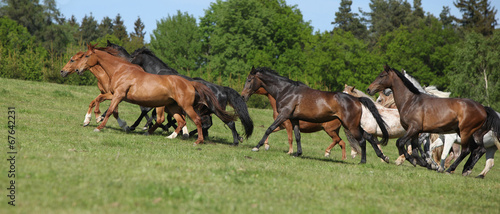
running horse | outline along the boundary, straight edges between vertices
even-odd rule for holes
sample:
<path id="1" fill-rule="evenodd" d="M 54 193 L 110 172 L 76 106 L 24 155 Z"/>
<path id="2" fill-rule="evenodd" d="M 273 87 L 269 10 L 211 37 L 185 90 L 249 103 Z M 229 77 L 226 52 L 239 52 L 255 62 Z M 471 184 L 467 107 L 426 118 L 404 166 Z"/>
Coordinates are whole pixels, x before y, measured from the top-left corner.
<path id="1" fill-rule="evenodd" d="M 386 65 L 384 69 L 370 85 L 367 90 L 368 94 L 373 95 L 389 87 L 393 92 L 394 97 L 400 116 L 402 125 L 408 132 L 396 142 L 400 154 L 404 154 L 407 160 L 415 166 L 418 164 L 425 167 L 428 167 L 427 163 L 418 155 L 418 135 L 425 132 L 434 133 L 451 133 L 455 132 L 459 133 L 462 139 L 462 153 L 447 171 L 448 172 L 454 171 L 460 162 L 470 153 L 472 153 L 465 165 L 462 174 L 465 175 L 471 170 L 479 159 L 486 151 L 483 144 L 483 137 L 490 129 L 496 133 L 500 133 L 500 119 L 492 108 L 484 106 L 470 99 L 458 98 L 440 98 L 422 93 L 400 72 L 391 68 Z M 409 141 L 414 149 L 412 156 L 407 153 L 403 146 Z"/>
<path id="2" fill-rule="evenodd" d="M 346 154 L 345 143 L 339 136 L 339 132 L 341 125 L 340 120 L 336 119 L 331 121 L 323 123 L 312 123 L 301 120 L 299 122 L 300 131 L 304 133 L 312 133 L 317 132 L 323 130 L 332 138 L 332 142 L 330 146 L 325 150 L 325 157 L 329 157 L 331 153 L 331 149 L 337 144 L 341 147 L 342 153 L 342 160 L 346 160 Z M 283 124 L 278 127 L 274 132 L 285 129 L 287 133 L 289 146 L 289 150 L 287 154 L 293 154 L 293 128 L 290 120 L 286 120 Z M 275 120 L 278 115 L 276 108 L 276 101 L 265 89 L 261 87 L 254 93 L 267 96 L 271 106 L 273 109 L 273 117 Z M 264 144 L 267 151 L 270 147 L 268 142 L 269 138 L 267 138 Z"/>
<path id="3" fill-rule="evenodd" d="M 118 105 L 121 101 L 125 101 L 142 106 L 149 107 L 155 107 L 157 111 L 157 123 L 148 130 L 151 134 L 164 120 L 164 111 L 166 107 L 169 112 L 173 114 L 178 124 L 178 126 L 172 135 L 177 135 L 186 124 L 183 111 L 192 119 L 196 126 L 198 131 L 198 138 L 195 142 L 196 145 L 204 141 L 201 124 L 201 120 L 195 108 L 199 110 L 203 108 L 207 107 L 218 115 L 224 122 L 234 120 L 234 117 L 230 115 L 220 107 L 216 100 L 215 96 L 208 87 L 200 83 L 187 80 L 181 77 L 174 75 L 158 75 L 146 73 L 137 65 L 131 63 L 118 57 L 114 56 L 106 51 L 112 52 L 115 50 L 104 48 L 97 48 L 89 44 L 88 49 L 84 54 L 79 63 L 78 73 L 81 73 L 94 67 L 101 67 L 103 71 L 110 77 L 110 91 L 112 95 L 111 103 L 104 119 L 94 131 L 99 131 L 104 128 L 110 115 L 118 116 Z"/>
<path id="4" fill-rule="evenodd" d="M 241 94 L 247 100 L 256 91 L 262 87 L 276 100 L 276 108 L 278 115 L 275 120 L 267 130 L 264 135 L 255 148 L 257 149 L 262 146 L 269 135 L 280 125 L 288 119 L 292 124 L 297 144 L 297 151 L 296 156 L 300 156 L 302 152 L 299 120 L 316 123 L 322 123 L 337 119 L 341 121 L 344 128 L 348 129 L 357 141 L 362 145 L 365 143 L 363 137 L 363 130 L 360 125 L 363 105 L 367 106 L 377 120 L 384 134 L 381 144 L 386 145 L 388 136 L 383 120 L 373 104 L 368 98 L 357 98 L 347 94 L 335 92 L 329 92 L 312 89 L 305 85 L 281 76 L 271 69 L 263 67 L 257 68 L 252 67 L 252 69 L 246 80 L 244 88 Z M 371 143 L 380 158 L 388 158 L 379 151 L 377 146 Z"/>

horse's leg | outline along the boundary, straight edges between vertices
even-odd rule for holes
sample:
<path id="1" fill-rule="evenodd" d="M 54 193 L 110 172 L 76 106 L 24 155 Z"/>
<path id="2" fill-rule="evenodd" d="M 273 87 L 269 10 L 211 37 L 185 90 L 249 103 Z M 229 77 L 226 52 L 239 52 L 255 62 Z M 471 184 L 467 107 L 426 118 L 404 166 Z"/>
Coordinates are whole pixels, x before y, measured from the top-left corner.
<path id="1" fill-rule="evenodd" d="M 272 132 L 281 124 L 288 119 L 288 118 L 290 114 L 291 110 L 284 110 L 277 116 L 275 120 L 271 125 L 266 131 L 264 135 L 257 145 L 251 150 L 254 151 L 259 151 L 259 148 L 263 145 L 265 141 Z"/>
<path id="2" fill-rule="evenodd" d="M 91 114 L 92 109 L 95 107 L 97 98 L 97 96 L 94 100 L 93 99 L 89 105 L 89 107 L 84 119 L 83 125 L 84 127 L 89 125 L 91 118 L 92 117 Z"/>
<path id="3" fill-rule="evenodd" d="M 141 112 L 140 116 L 138 118 L 134 123 L 133 125 L 129 127 L 129 131 L 134 131 L 137 126 L 139 125 L 142 120 L 148 113 L 152 108 L 144 107 L 140 106 Z"/>
<path id="4" fill-rule="evenodd" d="M 104 128 L 111 114 L 114 113 L 115 109 L 117 108 L 119 103 L 122 101 L 125 96 L 125 94 L 118 91 L 116 91 L 112 98 L 111 103 L 105 116 L 101 124 L 94 129 L 94 131 L 99 131 Z M 117 112 L 116 115 L 117 116 L 118 116 Z M 117 119 L 118 121 L 118 118 Z"/>
<path id="5" fill-rule="evenodd" d="M 447 173 L 451 173 L 455 171 L 456 168 L 460 163 L 471 151 L 468 144 L 464 144 L 466 145 L 462 145 L 462 149 L 460 154 L 458 158 L 453 163 L 446 171 Z M 464 140 L 463 138 L 462 140 Z"/>
<path id="6" fill-rule="evenodd" d="M 437 171 L 440 172 L 444 172 L 445 168 L 445 162 L 448 155 L 453 145 L 455 140 L 453 139 L 452 134 L 445 134 L 444 137 L 444 142 L 443 151 L 441 155 L 440 163 L 439 167 Z"/>
<path id="7" fill-rule="evenodd" d="M 184 105 L 183 108 L 186 113 L 193 121 L 197 128 L 198 132 L 198 139 L 195 141 L 194 146 L 204 142 L 204 138 L 202 124 L 201 119 L 197 113 L 195 111 L 191 105 Z M 181 125 L 178 122 L 179 127 L 176 130 L 180 128 Z M 184 123 L 183 126 L 185 125 Z"/>
<path id="8" fill-rule="evenodd" d="M 163 123 L 165 119 L 164 114 L 165 110 L 165 106 L 161 106 L 163 107 L 157 107 L 156 110 L 157 113 L 156 122 L 154 125 L 149 128 L 148 132 L 145 133 L 145 135 L 149 135 L 154 133 L 154 132 L 159 126 L 159 125 Z"/>
<path id="9" fill-rule="evenodd" d="M 294 132 L 293 128 L 294 128 L 290 120 L 286 120 L 283 124 L 285 127 L 287 133 L 289 146 L 289 150 L 288 150 L 287 154 L 293 154 L 293 132 Z M 279 129 L 279 128 L 280 127 L 276 128 Z"/>
<path id="10" fill-rule="evenodd" d="M 483 170 L 476 178 L 484 178 L 485 176 L 491 169 L 494 165 L 494 155 L 497 150 L 498 149 L 494 146 L 492 146 L 486 149 L 486 162 L 485 167 Z"/>
<path id="11" fill-rule="evenodd" d="M 411 156 L 413 156 L 416 160 L 418 165 L 430 169 L 430 167 L 428 163 L 422 157 L 421 151 L 422 152 L 423 152 L 421 148 L 418 144 L 418 134 L 416 137 L 412 137 L 410 142 L 412 146 L 413 150 Z"/>
<path id="12" fill-rule="evenodd" d="M 382 150 L 380 150 L 379 144 L 377 138 L 372 135 L 366 132 L 364 132 L 363 137 L 368 140 L 372 146 L 378 157 L 382 159 L 384 162 L 389 163 L 389 158 L 383 154 Z"/>
<path id="13" fill-rule="evenodd" d="M 177 127 L 171 135 L 167 136 L 167 138 L 172 139 L 177 137 L 177 136 L 180 132 L 182 128 L 186 125 L 185 116 L 183 113 L 183 112 L 182 108 L 177 105 L 170 105 L 165 107 L 168 109 L 168 113 L 172 114 L 178 125 Z M 201 133 L 202 132 L 198 133 L 201 134 Z"/>
<path id="14" fill-rule="evenodd" d="M 233 144 L 231 145 L 235 146 L 238 146 L 240 139 L 242 139 L 239 135 L 237 131 L 235 126 L 235 122 L 233 121 L 231 121 L 225 124 L 228 126 L 232 133 L 233 139 Z"/>
<path id="15" fill-rule="evenodd" d="M 301 141 L 300 128 L 299 124 L 299 120 L 295 119 L 294 120 L 290 120 L 290 121 L 292 124 L 294 130 L 295 138 L 297 146 L 297 152 L 295 156 L 299 156 L 302 155 Z"/>

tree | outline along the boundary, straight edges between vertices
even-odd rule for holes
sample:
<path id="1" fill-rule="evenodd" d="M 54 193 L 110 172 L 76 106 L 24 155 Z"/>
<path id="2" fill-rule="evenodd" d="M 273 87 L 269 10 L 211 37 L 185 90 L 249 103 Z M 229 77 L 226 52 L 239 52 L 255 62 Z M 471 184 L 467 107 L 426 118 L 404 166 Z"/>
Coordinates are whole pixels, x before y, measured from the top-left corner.
<path id="1" fill-rule="evenodd" d="M 356 38 L 361 39 L 365 39 L 367 35 L 367 30 L 366 26 L 362 23 L 362 19 L 357 16 L 360 16 L 356 13 L 351 13 L 351 9 L 352 1 L 350 0 L 342 0 L 340 3 L 339 11 L 335 13 L 335 21 L 331 23 L 337 26 L 333 29 L 341 29 L 345 31 L 351 32 Z"/>
<path id="2" fill-rule="evenodd" d="M 38 31 L 42 29 L 44 23 L 43 11 L 43 7 L 39 4 L 37 0 L 1 0 L 4 6 L 0 8 L 0 16 L 5 16 L 13 20 L 18 22 L 20 25 L 25 26 L 32 36 Z"/>
<path id="3" fill-rule="evenodd" d="M 119 39 L 123 41 L 128 41 L 128 35 L 126 29 L 126 28 L 120 14 L 117 14 L 117 15 L 113 21 L 113 34 Z"/>
<path id="4" fill-rule="evenodd" d="M 134 32 L 130 33 L 130 40 L 127 44 L 126 42 L 126 49 L 131 50 L 135 50 L 144 46 L 144 38 L 146 33 L 144 31 L 145 26 L 144 25 L 141 20 L 139 16 L 138 18 L 134 23 Z"/>
<path id="5" fill-rule="evenodd" d="M 104 36 L 113 34 L 113 20 L 107 16 L 105 16 L 101 21 L 99 25 L 98 26 L 98 30 L 100 33 L 100 37 L 104 37 Z"/>
<path id="6" fill-rule="evenodd" d="M 395 0 L 371 0 L 369 5 L 371 12 L 362 14 L 369 17 L 369 21 L 370 25 L 369 27 L 372 39 L 372 43 L 379 37 L 398 28 L 402 25 L 408 25 L 408 22 L 412 13 L 411 6 L 407 1 Z"/>
<path id="7" fill-rule="evenodd" d="M 80 33 L 79 36 L 82 41 L 82 42 L 87 43 L 98 38 L 100 35 L 97 28 L 97 22 L 92 15 L 92 13 L 88 16 L 86 14 L 82 20 L 79 30 Z"/>
<path id="8" fill-rule="evenodd" d="M 496 80 L 500 78 L 500 31 L 495 31 L 491 37 L 484 37 L 481 33 L 472 32 L 467 34 L 465 40 L 456 45 L 455 56 L 452 62 L 452 72 L 447 73 L 450 80 L 450 88 L 454 96 L 471 98 L 485 105 L 490 106 L 496 109 L 500 108 L 500 84 Z"/>
<path id="9" fill-rule="evenodd" d="M 440 16 L 440 20 L 446 28 L 447 25 L 448 26 L 453 26 L 453 16 L 451 16 L 450 9 L 448 6 L 443 6 L 443 8 L 442 13 L 441 11 L 439 18 Z"/>
<path id="10" fill-rule="evenodd" d="M 472 30 L 480 33 L 486 36 L 488 36 L 492 34 L 496 24 L 497 23 L 495 17 L 497 11 L 493 6 L 492 8 L 487 0 L 457 0 L 454 4 L 462 13 L 462 18 L 454 18 L 464 29 L 468 30 Z"/>
<path id="11" fill-rule="evenodd" d="M 196 19 L 191 15 L 177 11 L 177 14 L 157 21 L 157 28 L 152 32 L 150 43 L 150 47 L 158 57 L 170 66 L 180 71 L 188 72 L 199 69 L 201 62 L 201 35 L 196 23 Z"/>

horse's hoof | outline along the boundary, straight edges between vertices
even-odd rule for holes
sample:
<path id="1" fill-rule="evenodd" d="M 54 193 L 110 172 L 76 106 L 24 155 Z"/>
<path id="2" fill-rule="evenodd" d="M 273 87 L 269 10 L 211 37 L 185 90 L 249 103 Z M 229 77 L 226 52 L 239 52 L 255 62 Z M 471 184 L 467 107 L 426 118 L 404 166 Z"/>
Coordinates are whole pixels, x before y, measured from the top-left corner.
<path id="1" fill-rule="evenodd" d="M 238 136 L 238 140 L 241 144 L 242 143 L 244 139 L 240 136 Z"/>
<path id="2" fill-rule="evenodd" d="M 387 163 L 389 163 L 389 157 L 385 156 L 386 157 L 382 160 L 385 161 Z"/>
<path id="3" fill-rule="evenodd" d="M 398 158 L 395 162 L 396 166 L 397 164 L 398 166 L 404 164 L 402 163 L 404 162 L 399 159 Z"/>
<path id="4" fill-rule="evenodd" d="M 235 146 L 235 147 L 239 145 L 240 144 L 236 142 L 236 143 L 231 144 L 231 146 Z"/>
<path id="5" fill-rule="evenodd" d="M 255 147 L 251 150 L 254 152 L 258 152 L 259 150 L 259 148 Z"/>
<path id="6" fill-rule="evenodd" d="M 100 129 L 97 128 L 92 131 L 96 132 L 100 132 Z"/>
<path id="7" fill-rule="evenodd" d="M 484 179 L 485 176 L 482 174 L 479 175 L 474 178 L 477 178 Z"/>
<path id="8" fill-rule="evenodd" d="M 172 134 L 166 137 L 166 138 L 171 139 L 173 139 L 177 137 L 177 133 L 175 132 L 172 133 Z"/>
<path id="9" fill-rule="evenodd" d="M 197 146 L 198 144 L 197 143 L 193 143 L 193 146 Z"/>
<path id="10" fill-rule="evenodd" d="M 100 117 L 96 118 L 96 123 L 98 123 L 102 122 L 104 118 L 102 116 L 98 116 Z"/>
<path id="11" fill-rule="evenodd" d="M 143 130 L 148 130 L 148 127 L 146 126 L 141 129 Z"/>
<path id="12" fill-rule="evenodd" d="M 189 138 L 189 134 L 187 133 L 183 133 L 182 138 L 183 139 L 188 139 Z"/>
<path id="13" fill-rule="evenodd" d="M 415 167 L 417 166 L 417 162 L 414 158 L 413 160 L 409 162 Z"/>
<path id="14" fill-rule="evenodd" d="M 123 128 L 125 132 L 129 133 L 130 132 L 133 130 L 128 126 L 127 126 Z"/>
<path id="15" fill-rule="evenodd" d="M 366 164 L 366 160 L 362 160 L 358 163 L 361 164 Z"/>
<path id="16" fill-rule="evenodd" d="M 471 174 L 472 170 L 468 170 L 468 171 L 462 173 L 462 176 L 467 176 Z"/>
<path id="17" fill-rule="evenodd" d="M 330 157 L 330 153 L 326 152 L 325 151 L 324 157 Z"/>
<path id="18" fill-rule="evenodd" d="M 442 173 L 446 170 L 443 168 L 444 167 L 439 166 L 438 167 L 437 172 Z"/>
<path id="19" fill-rule="evenodd" d="M 265 145 L 265 149 L 266 151 L 269 150 L 270 146 L 269 145 Z"/>
<path id="20" fill-rule="evenodd" d="M 132 127 L 134 126 L 130 127 L 127 127 L 129 131 L 129 132 L 134 131 L 135 131 L 136 127 Z"/>
<path id="21" fill-rule="evenodd" d="M 293 154 L 294 157 L 298 157 L 302 155 L 302 153 L 297 153 L 299 152 Z"/>
<path id="22" fill-rule="evenodd" d="M 86 122 L 88 123 L 84 123 L 83 126 L 84 127 L 88 126 L 90 123 L 91 122 Z"/>

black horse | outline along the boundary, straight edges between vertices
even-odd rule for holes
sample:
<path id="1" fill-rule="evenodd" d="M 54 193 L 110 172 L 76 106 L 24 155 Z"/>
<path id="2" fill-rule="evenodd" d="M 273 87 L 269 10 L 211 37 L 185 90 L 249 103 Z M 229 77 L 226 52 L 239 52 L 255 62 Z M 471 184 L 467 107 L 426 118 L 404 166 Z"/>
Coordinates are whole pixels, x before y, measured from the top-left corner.
<path id="1" fill-rule="evenodd" d="M 381 129 L 383 136 L 381 144 L 386 146 L 388 139 L 388 133 L 386 129 L 385 124 L 373 102 L 367 98 L 358 98 L 344 93 L 328 92 L 313 89 L 299 82 L 291 80 L 278 74 L 274 71 L 268 68 L 253 68 L 248 76 L 243 90 L 241 94 L 247 100 L 256 91 L 262 87 L 273 97 L 276 99 L 276 104 L 278 115 L 273 123 L 266 131 L 263 137 L 256 147 L 257 148 L 263 145 L 268 136 L 280 125 L 289 118 L 293 126 L 297 145 L 297 156 L 302 154 L 299 120 L 316 123 L 324 123 L 336 119 L 340 119 L 345 129 L 349 130 L 351 134 L 362 146 L 365 142 L 363 138 L 364 131 L 361 127 L 360 123 L 362 112 L 362 106 L 367 107 L 373 115 Z M 377 147 L 370 141 L 378 156 L 385 160 L 386 158 Z"/>
<path id="2" fill-rule="evenodd" d="M 124 48 L 108 41 L 107 46 L 119 51 L 119 56 L 129 61 L 142 67 L 146 72 L 161 75 L 178 75 L 188 80 L 200 82 L 210 88 L 215 95 L 220 106 L 224 109 L 226 109 L 227 105 L 231 105 L 236 112 L 245 130 L 245 136 L 246 138 L 250 137 L 253 131 L 253 122 L 249 115 L 246 103 L 237 91 L 229 87 L 220 86 L 204 80 L 200 78 L 191 78 L 180 74 L 174 69 L 170 67 L 156 56 L 153 52 L 146 48 L 140 48 L 130 55 L 128 53 Z M 206 109 L 199 113 L 201 113 L 203 128 L 203 133 L 204 137 L 208 137 L 208 130 L 212 125 L 212 120 L 210 114 L 213 113 L 210 109 Z M 236 130 L 235 123 L 236 122 L 232 121 L 226 124 L 231 129 L 233 136 L 233 145 L 238 145 L 239 141 L 243 140 Z M 191 135 L 197 131 L 195 130 L 189 133 Z M 137 120 L 134 125 L 138 124 Z"/>

